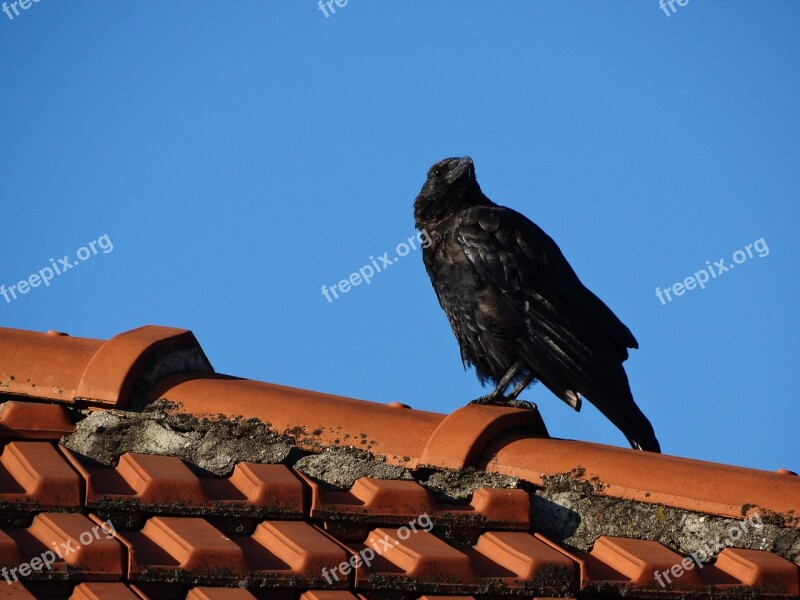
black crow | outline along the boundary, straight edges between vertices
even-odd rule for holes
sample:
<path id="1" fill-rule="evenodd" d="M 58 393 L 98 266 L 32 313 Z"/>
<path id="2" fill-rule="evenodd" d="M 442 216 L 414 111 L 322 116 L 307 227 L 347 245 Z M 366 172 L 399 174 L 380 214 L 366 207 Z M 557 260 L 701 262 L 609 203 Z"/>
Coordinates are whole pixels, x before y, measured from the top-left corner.
<path id="1" fill-rule="evenodd" d="M 628 348 L 639 348 L 631 332 L 602 301 L 583 285 L 555 243 L 543 230 L 519 212 L 493 203 L 482 191 L 476 179 L 473 162 L 469 157 L 445 159 L 433 165 L 414 204 L 415 226 L 432 240 L 423 250 L 423 260 L 438 299 L 459 342 L 463 365 L 474 366 L 481 384 L 489 380 L 496 385 L 494 391 L 474 401 L 515 403 L 520 392 L 537 379 L 575 410 L 580 410 L 582 395 L 592 403 L 624 433 L 633 448 L 661 452 L 651 424 L 633 400 L 623 362 L 628 358 Z M 513 391 L 506 396 L 506 389 L 514 383 Z"/>

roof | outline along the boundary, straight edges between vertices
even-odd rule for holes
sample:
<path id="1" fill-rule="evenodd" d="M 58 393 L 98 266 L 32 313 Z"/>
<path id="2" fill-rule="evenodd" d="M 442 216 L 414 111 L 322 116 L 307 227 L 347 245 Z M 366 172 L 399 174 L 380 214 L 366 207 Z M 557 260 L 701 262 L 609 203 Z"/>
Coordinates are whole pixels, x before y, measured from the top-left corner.
<path id="1" fill-rule="evenodd" d="M 0 578 L 0 598 L 257 598 L 281 596 L 311 600 L 343 600 L 355 598 L 514 597 L 701 597 L 784 598 L 800 596 L 800 478 L 786 470 L 774 473 L 550 437 L 537 411 L 495 406 L 467 406 L 447 415 L 339 397 L 217 374 L 191 331 L 149 325 L 104 341 L 0 328 Z"/>

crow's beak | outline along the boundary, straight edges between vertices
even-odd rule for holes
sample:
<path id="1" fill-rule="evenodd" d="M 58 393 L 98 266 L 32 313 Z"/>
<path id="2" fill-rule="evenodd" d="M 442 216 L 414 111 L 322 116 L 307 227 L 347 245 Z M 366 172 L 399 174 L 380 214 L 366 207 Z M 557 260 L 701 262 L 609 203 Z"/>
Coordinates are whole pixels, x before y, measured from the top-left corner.
<path id="1" fill-rule="evenodd" d="M 469 173 L 473 168 L 473 161 L 469 156 L 456 159 L 457 163 L 451 168 L 447 177 L 448 183 L 453 183 L 462 177 L 465 173 Z"/>

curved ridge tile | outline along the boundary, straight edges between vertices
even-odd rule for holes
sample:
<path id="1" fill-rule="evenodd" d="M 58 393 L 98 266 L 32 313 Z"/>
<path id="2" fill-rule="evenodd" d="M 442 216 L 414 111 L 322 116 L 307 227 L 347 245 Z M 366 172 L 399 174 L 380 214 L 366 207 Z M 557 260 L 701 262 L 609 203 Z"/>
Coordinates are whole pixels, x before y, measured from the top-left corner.
<path id="1" fill-rule="evenodd" d="M 105 342 L 97 351 L 86 366 L 75 392 L 75 399 L 96 403 L 121 406 L 140 399 L 130 397 L 134 392 L 134 386 L 150 386 L 165 376 L 177 373 L 196 372 L 214 372 L 209 362 L 191 331 L 151 325 L 138 328 L 118 335 Z"/>
<path id="2" fill-rule="evenodd" d="M 118 406 L 141 400 L 135 395 L 168 374 L 195 372 L 214 372 L 191 331 L 157 326 L 145 326 L 118 335 L 106 341 L 73 337 L 55 332 L 42 333 L 0 328 L 0 391 L 9 394 L 66 402 L 82 401 L 96 404 Z"/>
<path id="3" fill-rule="evenodd" d="M 84 370 L 94 354 L 104 344 L 101 340 L 72 337 L 54 332 L 43 333 L 5 328 L 0 328 L 0 392 L 16 395 L 66 402 L 72 401 Z"/>
<path id="4" fill-rule="evenodd" d="M 547 476 L 567 473 L 600 486 L 596 494 L 628 499 L 739 519 L 754 511 L 783 514 L 788 523 L 800 526 L 798 515 L 800 492 L 800 477 L 679 457 L 608 446 L 587 442 L 508 435 L 499 437 L 490 444 L 482 459 L 488 471 L 510 475 L 542 485 Z"/>
<path id="5" fill-rule="evenodd" d="M 464 406 L 445 417 L 430 437 L 419 459 L 419 464 L 451 469 L 459 469 L 474 463 L 489 441 L 504 431 L 513 428 L 527 430 L 529 434 L 547 436 L 547 431 L 539 412 L 535 410 L 478 404 Z"/>

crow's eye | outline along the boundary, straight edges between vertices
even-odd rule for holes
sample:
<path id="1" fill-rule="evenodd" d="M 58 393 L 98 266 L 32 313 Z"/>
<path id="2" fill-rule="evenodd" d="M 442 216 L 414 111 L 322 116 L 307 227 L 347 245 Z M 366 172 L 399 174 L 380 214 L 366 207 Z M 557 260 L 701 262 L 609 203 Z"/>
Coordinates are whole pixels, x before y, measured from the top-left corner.
<path id="1" fill-rule="evenodd" d="M 441 177 L 443 173 L 443 169 L 441 167 L 437 167 L 432 170 L 432 173 L 433 177 L 438 179 L 441 178 Z"/>

